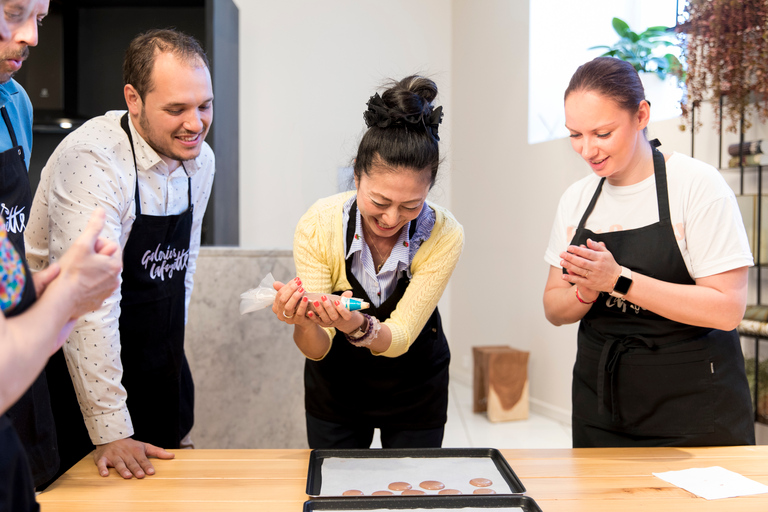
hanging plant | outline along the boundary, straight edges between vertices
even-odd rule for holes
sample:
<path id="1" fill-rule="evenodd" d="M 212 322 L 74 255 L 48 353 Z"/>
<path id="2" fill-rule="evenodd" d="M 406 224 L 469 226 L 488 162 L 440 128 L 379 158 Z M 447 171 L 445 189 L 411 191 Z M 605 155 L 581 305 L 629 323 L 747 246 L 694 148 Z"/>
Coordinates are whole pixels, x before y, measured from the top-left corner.
<path id="1" fill-rule="evenodd" d="M 717 119 L 720 114 L 720 102 L 722 97 L 722 115 L 729 131 L 736 132 L 743 115 L 746 128 L 750 125 L 749 119 L 756 117 L 760 122 L 768 120 L 768 31 L 768 0 L 689 0 L 685 13 L 685 21 L 677 27 L 683 38 L 683 55 L 687 65 L 686 76 L 683 84 L 684 94 L 681 104 L 683 113 L 690 121 L 692 110 L 703 101 L 711 99 Z M 701 123 L 697 122 L 694 128 L 698 128 Z"/>

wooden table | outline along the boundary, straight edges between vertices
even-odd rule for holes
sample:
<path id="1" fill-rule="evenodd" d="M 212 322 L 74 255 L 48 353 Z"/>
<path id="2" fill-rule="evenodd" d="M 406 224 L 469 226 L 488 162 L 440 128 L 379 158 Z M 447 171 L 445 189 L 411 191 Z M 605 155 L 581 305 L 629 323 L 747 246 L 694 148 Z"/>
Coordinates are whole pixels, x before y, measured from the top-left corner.
<path id="1" fill-rule="evenodd" d="M 129 511 L 188 512 L 248 511 L 299 512 L 308 498 L 305 493 L 309 450 L 179 450 L 172 461 L 154 460 L 157 475 L 142 479 L 122 480 L 113 470 L 107 479 L 99 476 L 90 457 L 81 461 L 38 497 L 43 512 L 125 512 Z M 691 511 L 768 511 L 768 494 L 711 501 L 704 500 L 653 476 L 652 473 L 700 467 L 721 466 L 768 485 L 768 446 L 747 447 L 677 448 L 634 448 L 501 450 L 504 455 L 533 498 L 544 511 L 634 512 Z"/>

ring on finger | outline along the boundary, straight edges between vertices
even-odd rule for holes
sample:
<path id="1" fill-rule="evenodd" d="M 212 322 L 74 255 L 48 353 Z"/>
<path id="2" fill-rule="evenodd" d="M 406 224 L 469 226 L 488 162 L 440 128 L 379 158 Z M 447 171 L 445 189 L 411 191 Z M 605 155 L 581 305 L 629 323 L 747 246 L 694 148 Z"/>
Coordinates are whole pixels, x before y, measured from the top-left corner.
<path id="1" fill-rule="evenodd" d="M 288 319 L 293 318 L 294 315 L 287 315 L 284 310 L 282 313 L 285 318 Z"/>
<path id="2" fill-rule="evenodd" d="M 585 279 L 588 278 L 590 271 L 591 270 L 587 269 L 585 274 L 584 277 Z"/>

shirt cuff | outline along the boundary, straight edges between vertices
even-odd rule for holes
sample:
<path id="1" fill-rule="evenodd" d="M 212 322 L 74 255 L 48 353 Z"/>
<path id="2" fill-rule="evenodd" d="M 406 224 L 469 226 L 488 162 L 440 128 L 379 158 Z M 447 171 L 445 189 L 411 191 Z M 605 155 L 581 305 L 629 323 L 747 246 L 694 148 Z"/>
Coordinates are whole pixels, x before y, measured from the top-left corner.
<path id="1" fill-rule="evenodd" d="M 391 334 L 391 343 L 389 347 L 386 351 L 378 353 L 376 352 L 371 352 L 375 355 L 393 358 L 403 355 L 407 352 L 409 347 L 407 335 L 407 331 L 405 329 L 398 325 L 387 322 L 384 323 L 389 327 Z"/>
<path id="2" fill-rule="evenodd" d="M 95 445 L 102 445 L 114 441 L 127 438 L 133 436 L 134 432 L 130 415 L 126 407 L 123 407 L 117 411 L 94 416 L 86 417 L 85 422 L 91 441 Z"/>

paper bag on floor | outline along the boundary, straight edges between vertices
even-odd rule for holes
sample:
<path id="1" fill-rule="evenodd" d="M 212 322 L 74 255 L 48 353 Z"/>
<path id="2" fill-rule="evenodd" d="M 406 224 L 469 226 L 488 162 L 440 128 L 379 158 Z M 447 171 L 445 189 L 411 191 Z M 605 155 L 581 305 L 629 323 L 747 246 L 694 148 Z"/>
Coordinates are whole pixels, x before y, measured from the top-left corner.
<path id="1" fill-rule="evenodd" d="M 490 421 L 494 422 L 527 419 L 529 408 L 529 395 L 527 371 L 528 352 L 514 349 L 508 346 L 497 346 L 473 347 L 474 369 L 473 390 L 474 394 L 473 407 L 473 412 L 480 412 L 487 411 L 487 415 Z"/>

